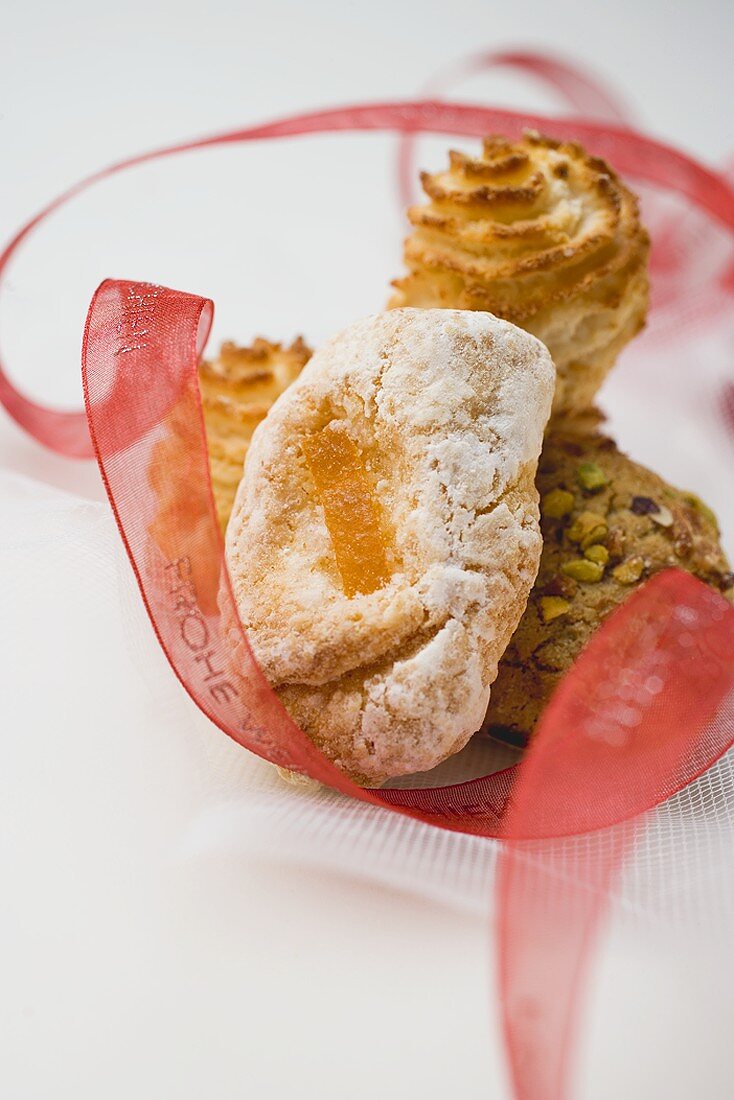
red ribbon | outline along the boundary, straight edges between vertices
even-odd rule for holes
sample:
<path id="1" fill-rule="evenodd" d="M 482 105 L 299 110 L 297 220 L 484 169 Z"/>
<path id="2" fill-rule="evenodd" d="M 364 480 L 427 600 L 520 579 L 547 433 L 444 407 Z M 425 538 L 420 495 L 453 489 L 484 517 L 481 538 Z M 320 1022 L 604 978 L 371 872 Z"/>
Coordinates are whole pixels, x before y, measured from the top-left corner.
<path id="1" fill-rule="evenodd" d="M 423 89 L 424 96 L 432 101 L 443 99 L 444 93 L 461 81 L 485 72 L 501 69 L 510 69 L 529 75 L 563 99 L 577 117 L 625 125 L 629 122 L 626 110 L 599 81 L 579 70 L 578 66 L 568 64 L 557 58 L 519 51 L 484 51 L 458 60 L 442 68 L 427 81 Z M 416 176 L 414 161 L 415 138 L 407 132 L 400 140 L 397 164 L 398 190 L 402 207 L 413 201 Z"/>
<path id="2" fill-rule="evenodd" d="M 639 816 L 678 790 L 717 759 L 734 741 L 734 722 L 725 702 L 734 685 L 734 611 L 716 594 L 684 573 L 670 572 L 652 580 L 607 621 L 567 677 L 547 711 L 523 766 L 465 783 L 431 790 L 365 791 L 330 763 L 291 720 L 257 666 L 237 617 L 212 498 L 196 366 L 214 314 L 211 301 L 144 283 L 108 281 L 98 289 L 90 309 L 82 354 L 86 413 L 59 413 L 24 399 L 5 374 L 0 375 L 0 398 L 15 420 L 41 442 L 64 455 L 95 455 L 153 627 L 177 677 L 200 708 L 225 732 L 259 756 L 309 775 L 353 797 L 440 827 L 504 840 L 498 880 L 499 936 L 505 1026 L 517 1096 L 530 1100 L 559 1100 L 563 1093 L 576 985 L 580 974 L 579 940 L 586 942 L 600 910 L 575 889 L 557 886 L 540 897 L 537 874 L 526 876 L 528 847 L 556 838 L 606 829 Z M 514 136 L 527 126 L 551 129 L 559 137 L 576 138 L 623 171 L 678 191 L 729 229 L 734 229 L 734 192 L 725 178 L 672 149 L 625 128 L 431 102 L 373 105 L 309 114 L 174 147 L 115 165 L 70 190 L 19 232 L 0 258 L 0 281 L 15 251 L 35 226 L 73 194 L 112 173 L 153 158 L 222 143 L 344 130 L 482 134 L 499 130 Z M 618 867 L 627 841 L 625 833 L 614 836 L 594 870 L 599 898 Z M 551 929 L 555 949 L 540 956 L 554 961 L 552 991 L 539 980 L 539 949 Z"/>
<path id="3" fill-rule="evenodd" d="M 0 255 L 0 289 L 9 264 L 25 240 L 49 215 L 90 186 L 116 173 L 169 155 L 219 145 L 308 134 L 344 131 L 394 131 L 405 134 L 424 132 L 480 137 L 494 131 L 517 137 L 528 127 L 553 131 L 558 138 L 582 141 L 590 151 L 608 159 L 618 171 L 682 195 L 728 229 L 734 229 L 734 191 L 725 176 L 706 168 L 681 152 L 627 128 L 577 119 L 553 119 L 527 113 L 427 101 L 364 105 L 301 115 L 164 148 L 116 163 L 76 184 L 50 203 L 17 233 Z M 0 401 L 16 422 L 42 444 L 67 457 L 92 457 L 84 413 L 51 410 L 25 397 L 8 376 L 0 354 Z"/>
<path id="4" fill-rule="evenodd" d="M 558 1100 L 565 1095 L 582 979 L 589 962 L 592 937 L 612 884 L 640 824 L 640 812 L 662 802 L 700 776 L 731 743 L 734 731 L 734 610 L 719 595 L 686 574 L 671 570 L 657 576 L 620 608 L 592 640 L 553 697 L 518 774 L 505 823 L 509 843 L 503 846 L 498 866 L 498 941 L 504 1030 L 517 1098 L 528 1100 Z M 547 844 L 554 828 L 561 840 Z M 582 848 L 575 840 L 584 834 Z"/>
<path id="5" fill-rule="evenodd" d="M 635 667 L 653 662 L 666 705 L 665 719 L 680 718 L 686 740 L 703 728 L 699 709 L 681 707 L 680 685 L 695 677 L 696 700 L 707 718 L 734 679 L 734 646 L 727 648 L 728 630 L 734 638 L 734 611 L 720 596 L 682 572 L 661 574 L 624 605 L 595 638 L 549 706 L 534 743 L 553 747 L 542 771 L 552 791 L 568 793 L 569 760 L 577 753 L 580 774 L 594 776 L 597 788 L 588 804 L 578 798 L 538 818 L 531 802 L 513 801 L 514 813 L 504 815 L 517 768 L 449 787 L 415 790 L 365 791 L 347 778 L 321 754 L 287 714 L 256 663 L 239 621 L 226 568 L 212 495 L 197 366 L 214 315 L 211 301 L 145 283 L 107 281 L 99 288 L 90 307 L 82 355 L 83 383 L 91 440 L 115 516 L 157 636 L 179 680 L 208 717 L 243 746 L 274 763 L 303 772 L 358 799 L 392 807 L 431 824 L 480 835 L 538 839 L 580 833 L 608 826 L 646 811 L 690 780 L 671 770 L 657 707 L 639 712 L 646 738 L 606 761 L 609 739 L 578 741 L 579 731 L 601 717 L 610 724 Z M 680 607 L 692 602 L 698 619 L 685 629 L 704 634 L 695 650 L 670 648 Z M 639 752 L 654 744 L 650 768 L 640 770 Z M 598 785 L 599 776 L 612 777 L 611 764 L 617 771 L 611 783 Z M 724 641 L 712 631 L 721 618 Z M 726 747 L 726 743 L 707 755 L 709 763 Z M 528 764 L 518 772 L 533 774 Z"/>

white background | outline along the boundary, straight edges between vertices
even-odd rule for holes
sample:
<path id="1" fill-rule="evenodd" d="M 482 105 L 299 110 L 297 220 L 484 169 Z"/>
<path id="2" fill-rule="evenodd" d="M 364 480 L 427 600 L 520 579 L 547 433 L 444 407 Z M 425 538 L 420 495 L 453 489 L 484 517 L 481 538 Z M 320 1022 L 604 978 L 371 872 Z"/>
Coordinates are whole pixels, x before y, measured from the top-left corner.
<path id="1" fill-rule="evenodd" d="M 20 1100 L 296 1097 L 505 1097 L 503 1071 L 491 997 L 490 929 L 487 918 L 337 871 L 331 873 L 247 843 L 198 845 L 192 824 L 208 803 L 202 792 L 226 772 L 230 792 L 238 783 L 237 750 L 221 745 L 177 690 L 153 644 L 136 641 L 147 630 L 117 551 L 83 556 L 98 528 L 108 549 L 115 541 L 103 508 L 79 508 L 57 533 L 54 553 L 35 551 L 34 533 L 1 531 L 4 562 L 27 563 L 26 614 L 6 595 L 15 628 L 3 637 L 2 700 L 0 971 L 0 1097 Z M 108 161 L 161 144 L 317 106 L 411 96 L 444 63 L 479 48 L 546 48 L 580 62 L 621 89 L 643 128 L 716 162 L 734 150 L 731 116 L 734 7 L 724 0 L 683 3 L 637 0 L 486 3 L 220 3 L 22 3 L 5 1 L 0 20 L 0 235 L 3 239 L 61 188 Z M 105 185 L 47 226 L 19 260 L 0 306 L 3 346 L 30 393 L 70 405 L 78 401 L 78 339 L 91 290 L 107 274 L 149 279 L 212 295 L 218 304 L 217 336 L 287 338 L 299 331 L 314 340 L 383 303 L 388 280 L 397 272 L 402 222 L 392 196 L 392 144 L 382 137 L 219 151 L 180 159 Z M 707 998 L 704 980 L 686 1006 L 666 976 L 666 952 L 637 958 L 630 947 L 606 966 L 584 1072 L 583 1097 L 731 1097 L 734 1080 L 714 1019 L 703 1046 L 683 1043 Z M 1 417 L 0 462 L 11 470 L 100 500 L 96 469 L 48 456 Z M 462 97 L 552 111 L 547 94 L 515 77 L 468 81 L 458 92 Z"/>

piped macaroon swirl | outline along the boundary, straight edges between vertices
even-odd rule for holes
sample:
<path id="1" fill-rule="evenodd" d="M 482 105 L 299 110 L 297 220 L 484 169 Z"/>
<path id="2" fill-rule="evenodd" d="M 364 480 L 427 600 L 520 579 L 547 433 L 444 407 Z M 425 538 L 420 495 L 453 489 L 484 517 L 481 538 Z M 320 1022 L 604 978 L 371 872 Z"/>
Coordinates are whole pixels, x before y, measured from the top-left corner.
<path id="1" fill-rule="evenodd" d="M 275 343 L 259 337 L 249 346 L 239 346 L 231 342 L 223 343 L 218 358 L 202 362 L 199 368 L 199 375 L 214 496 L 221 527 L 224 532 L 230 515 L 236 491 L 242 476 L 245 456 L 255 428 L 264 419 L 275 400 L 298 376 L 310 357 L 311 351 L 299 336 L 291 345 Z"/>
<path id="2" fill-rule="evenodd" d="M 446 170 L 420 176 L 429 203 L 411 207 L 407 213 L 414 230 L 404 245 L 408 274 L 396 281 L 391 306 L 446 307 L 489 311 L 526 329 L 547 344 L 558 370 L 554 414 L 587 408 L 623 346 L 644 326 L 648 300 L 647 260 L 650 240 L 639 218 L 638 200 L 604 161 L 588 155 L 579 144 L 559 142 L 528 131 L 517 143 L 498 136 L 486 137 L 479 157 L 453 151 Z"/>

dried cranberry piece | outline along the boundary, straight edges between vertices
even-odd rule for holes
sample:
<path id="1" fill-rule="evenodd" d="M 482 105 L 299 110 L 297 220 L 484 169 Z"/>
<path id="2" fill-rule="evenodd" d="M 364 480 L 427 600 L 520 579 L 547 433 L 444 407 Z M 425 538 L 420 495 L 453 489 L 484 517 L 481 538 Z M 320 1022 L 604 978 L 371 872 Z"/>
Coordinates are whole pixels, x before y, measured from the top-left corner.
<path id="1" fill-rule="evenodd" d="M 655 501 L 650 498 L 642 496 L 636 496 L 632 498 L 631 511 L 638 516 L 654 514 L 660 512 L 660 507 Z"/>

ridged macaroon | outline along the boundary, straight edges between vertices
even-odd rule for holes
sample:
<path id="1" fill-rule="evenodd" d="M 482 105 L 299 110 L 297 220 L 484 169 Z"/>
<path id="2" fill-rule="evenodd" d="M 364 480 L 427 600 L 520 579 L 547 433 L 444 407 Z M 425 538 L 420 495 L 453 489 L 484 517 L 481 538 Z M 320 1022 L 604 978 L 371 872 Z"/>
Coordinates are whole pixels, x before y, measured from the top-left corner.
<path id="1" fill-rule="evenodd" d="M 541 550 L 535 472 L 552 398 L 555 371 L 545 346 L 523 331 L 484 312 L 404 309 L 360 321 L 320 348 L 254 432 L 226 538 L 227 562 L 241 622 L 265 675 L 294 719 L 331 759 L 359 781 L 373 786 L 389 777 L 429 769 L 462 747 L 481 724 L 500 657 L 521 616 L 537 570 Z M 238 631 L 232 630 L 232 668 L 241 667 Z"/>
<path id="2" fill-rule="evenodd" d="M 255 428 L 265 417 L 274 401 L 296 378 L 310 357 L 311 352 L 300 337 L 288 346 L 258 338 L 250 346 L 239 346 L 231 342 L 223 343 L 218 358 L 200 363 L 199 374 L 214 497 L 221 528 L 225 530 L 242 474 L 245 456 Z"/>
<path id="3" fill-rule="evenodd" d="M 522 620 L 500 663 L 499 674 L 492 691 L 485 729 L 506 742 L 522 745 L 531 734 L 555 687 L 604 619 L 652 574 L 673 566 L 688 571 L 734 603 L 734 577 L 721 546 L 716 516 L 696 495 L 673 487 L 652 471 L 632 461 L 594 423 L 593 413 L 588 413 L 580 424 L 573 422 L 551 428 L 544 444 L 537 480 L 541 496 L 541 521 L 544 543 L 539 573 Z"/>
<path id="4" fill-rule="evenodd" d="M 242 476 L 244 460 L 254 429 L 265 417 L 274 401 L 298 375 L 312 353 L 300 338 L 287 347 L 258 337 L 251 346 L 243 347 L 224 342 L 217 359 L 200 363 L 199 377 L 214 502 L 222 532 L 226 528 L 237 488 Z M 218 552 L 208 516 L 208 503 L 203 497 L 195 508 L 193 498 L 182 501 L 177 492 L 177 481 L 170 478 L 170 468 L 173 463 L 180 474 L 182 462 L 190 462 L 194 477 L 199 443 L 199 428 L 187 395 L 170 410 L 164 421 L 165 430 L 152 448 L 148 470 L 148 482 L 156 497 L 156 508 L 148 530 L 159 551 L 166 557 L 175 556 L 179 529 L 185 525 L 191 545 L 198 549 L 192 556 L 193 579 L 202 611 L 214 613 L 218 600 L 218 580 L 207 564 L 209 556 Z"/>
<path id="5" fill-rule="evenodd" d="M 588 155 L 579 144 L 559 142 L 528 131 L 517 143 L 498 136 L 486 138 L 479 157 L 451 151 L 448 170 L 420 176 L 429 203 L 411 207 L 407 213 L 414 230 L 405 243 L 406 275 L 396 281 L 390 306 L 446 307 L 489 311 L 526 329 L 547 344 L 558 372 L 553 414 L 564 414 L 588 407 L 623 347 L 644 326 L 648 302 L 647 260 L 650 240 L 640 221 L 637 198 L 603 160 Z"/>

